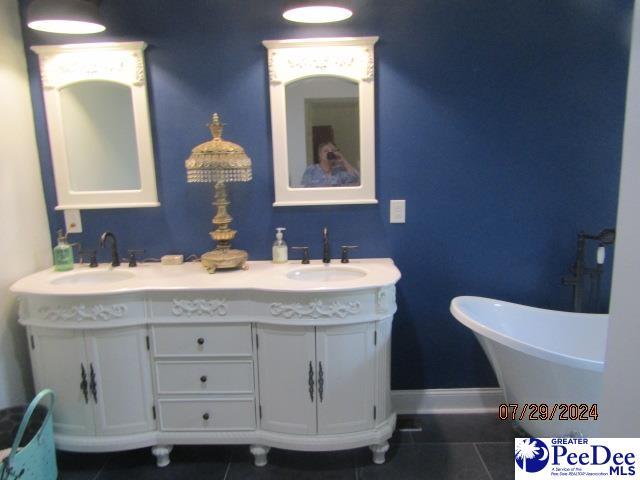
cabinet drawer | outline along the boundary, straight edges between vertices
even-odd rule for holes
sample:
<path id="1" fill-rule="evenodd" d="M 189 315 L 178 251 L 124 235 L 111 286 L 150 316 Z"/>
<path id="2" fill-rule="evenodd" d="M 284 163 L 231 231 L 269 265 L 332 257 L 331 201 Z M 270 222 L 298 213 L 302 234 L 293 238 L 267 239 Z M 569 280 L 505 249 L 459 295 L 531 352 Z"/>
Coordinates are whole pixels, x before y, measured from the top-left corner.
<path id="1" fill-rule="evenodd" d="M 204 356 L 251 356 L 252 350 L 251 328 L 249 324 L 231 325 L 204 325 L 195 324 L 191 325 L 160 325 L 154 327 L 154 349 L 156 355 L 179 356 L 199 355 Z"/>
<path id="2" fill-rule="evenodd" d="M 249 360 L 221 360 L 208 362 L 202 361 L 196 361 L 192 362 L 160 361 L 156 363 L 156 369 L 157 389 L 159 394 L 178 394 L 211 393 L 228 394 L 253 393 L 254 387 L 253 362 Z"/>
<path id="3" fill-rule="evenodd" d="M 232 398 L 220 398 L 189 400 L 159 400 L 160 418 L 160 426 L 162 431 L 206 431 L 229 430 L 254 430 L 256 427 L 254 397 L 236 397 Z"/>

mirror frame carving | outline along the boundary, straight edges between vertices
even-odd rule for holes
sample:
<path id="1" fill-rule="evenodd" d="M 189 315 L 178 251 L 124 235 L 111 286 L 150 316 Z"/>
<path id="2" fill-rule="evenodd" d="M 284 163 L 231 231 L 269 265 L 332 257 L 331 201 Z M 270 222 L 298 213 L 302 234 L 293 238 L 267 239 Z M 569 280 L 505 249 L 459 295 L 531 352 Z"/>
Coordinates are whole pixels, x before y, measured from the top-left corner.
<path id="1" fill-rule="evenodd" d="M 57 197 L 56 210 L 149 207 L 156 207 L 160 205 L 157 194 L 154 156 L 148 106 L 144 57 L 145 42 L 110 42 L 77 44 L 32 46 L 32 50 L 38 55 Z M 61 89 L 73 83 L 98 80 L 124 84 L 131 92 L 141 189 L 125 190 L 72 191 L 70 183 L 69 168 L 61 107 Z"/>
<path id="2" fill-rule="evenodd" d="M 275 198 L 273 206 L 360 204 L 378 204 L 375 193 L 375 112 L 374 89 L 374 44 L 378 41 L 378 36 L 368 37 L 328 38 L 276 40 L 264 40 L 263 45 L 268 49 L 268 70 L 269 74 Z M 351 187 L 290 187 L 287 139 L 286 101 L 285 88 L 290 82 L 314 76 L 334 76 L 354 81 L 358 84 L 359 96 L 360 185 Z"/>

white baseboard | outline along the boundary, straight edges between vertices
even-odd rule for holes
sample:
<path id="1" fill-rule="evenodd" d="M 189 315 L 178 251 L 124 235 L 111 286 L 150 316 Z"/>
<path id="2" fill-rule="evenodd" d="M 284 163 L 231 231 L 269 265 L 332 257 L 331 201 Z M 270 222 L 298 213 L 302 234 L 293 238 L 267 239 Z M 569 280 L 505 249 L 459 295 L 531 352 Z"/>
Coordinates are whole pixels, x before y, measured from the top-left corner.
<path id="1" fill-rule="evenodd" d="M 398 390 L 391 391 L 392 403 L 397 414 L 425 414 L 480 413 L 497 413 L 499 405 L 505 401 L 502 389 L 498 388 L 455 388 L 451 389 Z"/>

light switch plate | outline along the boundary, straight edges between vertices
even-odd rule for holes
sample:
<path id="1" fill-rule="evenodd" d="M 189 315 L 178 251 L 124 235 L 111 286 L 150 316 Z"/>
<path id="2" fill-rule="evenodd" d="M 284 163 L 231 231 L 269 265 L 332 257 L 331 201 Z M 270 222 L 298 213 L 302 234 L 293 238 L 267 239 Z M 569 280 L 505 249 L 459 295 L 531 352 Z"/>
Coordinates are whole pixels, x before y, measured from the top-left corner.
<path id="1" fill-rule="evenodd" d="M 82 233 L 82 226 L 80 210 L 76 209 L 68 209 L 64 210 L 64 214 L 66 230 L 67 233 Z"/>
<path id="2" fill-rule="evenodd" d="M 405 223 L 406 219 L 406 200 L 390 200 L 390 223 Z"/>

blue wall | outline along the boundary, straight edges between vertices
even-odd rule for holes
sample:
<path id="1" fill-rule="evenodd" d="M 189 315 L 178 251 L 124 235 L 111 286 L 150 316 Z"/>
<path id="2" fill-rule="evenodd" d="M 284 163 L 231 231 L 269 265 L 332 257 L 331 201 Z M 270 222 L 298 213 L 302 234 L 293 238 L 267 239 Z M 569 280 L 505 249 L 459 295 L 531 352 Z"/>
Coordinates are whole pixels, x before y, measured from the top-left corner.
<path id="1" fill-rule="evenodd" d="M 102 7 L 109 33 L 79 39 L 24 30 L 26 45 L 111 40 L 145 40 L 149 45 L 146 58 L 161 208 L 82 212 L 85 233 L 76 239 L 91 246 L 106 228 L 117 233 L 122 249 L 144 247 L 149 257 L 169 252 L 200 253 L 210 249 L 211 192 L 209 186 L 186 184 L 183 162 L 193 146 L 209 138 L 205 125 L 216 110 L 228 125 L 224 136 L 244 146 L 254 162 L 254 182 L 232 187 L 232 211 L 239 234 L 236 245 L 249 251 L 252 259 L 269 259 L 274 227 L 286 225 L 288 244 L 311 244 L 314 258 L 320 255 L 320 229 L 329 226 L 334 244 L 360 244 L 360 257 L 392 256 L 404 275 L 398 287 L 399 312 L 394 326 L 393 388 L 425 388 L 495 386 L 492 372 L 474 337 L 448 314 L 449 299 L 460 294 L 482 295 L 549 308 L 570 309 L 571 291 L 558 283 L 575 256 L 575 235 L 579 230 L 595 231 L 615 224 L 632 1 L 590 0 L 446 0 L 359 1 L 361 8 L 350 22 L 329 26 L 296 26 L 281 20 L 279 1 L 247 0 L 104 0 Z M 272 208 L 273 184 L 266 56 L 262 39 L 378 35 L 376 72 L 377 206 Z M 28 57 L 44 184 L 52 231 L 64 225 L 61 213 L 54 211 L 55 195 L 36 56 L 29 50 Z M 407 199 L 407 224 L 388 224 L 388 203 L 391 198 Z"/>

